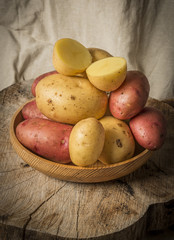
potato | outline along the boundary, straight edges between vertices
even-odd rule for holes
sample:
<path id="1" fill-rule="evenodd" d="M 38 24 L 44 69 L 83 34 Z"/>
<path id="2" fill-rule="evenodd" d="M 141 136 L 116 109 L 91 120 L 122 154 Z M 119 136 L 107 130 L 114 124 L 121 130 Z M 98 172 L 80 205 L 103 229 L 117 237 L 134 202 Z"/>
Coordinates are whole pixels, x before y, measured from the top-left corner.
<path id="1" fill-rule="evenodd" d="M 105 141 L 103 150 L 99 158 L 99 160 L 105 164 L 111 164 L 119 162 L 130 158 L 133 156 L 135 149 L 135 142 L 133 136 L 129 127 L 126 123 L 113 117 L 114 116 L 106 116 L 99 120 L 103 126 L 105 130 Z"/>
<path id="2" fill-rule="evenodd" d="M 150 107 L 145 107 L 140 113 L 130 120 L 129 124 L 132 132 L 137 142 L 143 147 L 150 150 L 155 150 L 161 148 L 165 140 L 166 134 L 166 124 L 165 119 L 162 113 L 158 110 L 154 108 Z"/>
<path id="3" fill-rule="evenodd" d="M 94 117 L 98 119 L 102 117 L 105 113 L 107 106 L 108 98 L 106 93 L 95 88 L 87 79 L 79 77 L 71 77 L 65 76 L 61 74 L 51 75 L 45 78 L 39 82 L 36 88 L 36 102 L 38 107 L 42 113 L 50 119 L 60 122 L 64 123 L 75 124 L 79 121 L 86 118 L 90 117 Z"/>
<path id="4" fill-rule="evenodd" d="M 144 74 L 138 71 L 128 71 L 127 74 L 126 78 L 122 85 L 116 90 L 112 92 L 111 92 L 109 100 L 109 106 L 111 113 L 114 117 L 122 120 L 131 118 L 137 114 L 142 110 L 146 103 L 149 95 L 149 92 L 150 88 L 148 80 Z"/>
<path id="5" fill-rule="evenodd" d="M 74 127 L 70 135 L 69 142 L 69 147 L 70 157 L 72 161 L 75 165 L 82 166 L 87 166 L 95 163 L 98 159 L 99 155 L 100 155 L 103 148 L 104 143 L 105 135 L 104 129 L 102 125 L 97 119 L 93 118 L 88 118 L 78 122 Z"/>
<path id="6" fill-rule="evenodd" d="M 92 57 L 92 62 L 96 62 L 97 61 L 108 57 L 112 57 L 112 55 L 106 51 L 102 49 L 96 48 L 88 48 L 89 51 Z"/>
<path id="7" fill-rule="evenodd" d="M 56 71 L 50 71 L 52 72 L 48 72 L 41 75 L 36 78 L 33 83 L 31 89 L 31 91 L 34 97 L 36 96 L 36 94 L 35 90 L 36 86 L 40 80 L 41 80 L 45 77 L 53 74 L 58 74 L 58 72 Z"/>
<path id="8" fill-rule="evenodd" d="M 112 55 L 106 51 L 102 49 L 96 48 L 88 48 L 89 51 L 92 57 L 92 62 L 95 62 L 104 58 L 108 57 L 112 57 Z M 83 72 L 79 74 L 76 75 L 82 77 L 84 78 L 87 78 L 88 79 L 86 72 L 85 70 L 84 72 Z"/>
<path id="9" fill-rule="evenodd" d="M 44 119 L 34 118 L 36 119 L 29 119 L 25 120 L 18 125 L 16 129 L 16 135 L 18 139 L 22 144 L 33 152 L 50 160 L 61 163 L 67 163 L 71 162 L 69 154 L 69 138 L 71 131 L 73 127 L 69 125 L 59 123 Z"/>
<path id="10" fill-rule="evenodd" d="M 22 109 L 22 115 L 24 119 L 37 118 L 49 119 L 44 115 L 43 115 L 37 107 L 35 98 L 34 100 L 30 101 L 31 102 L 26 103 Z"/>
<path id="11" fill-rule="evenodd" d="M 91 64 L 92 60 L 92 58 L 87 48 L 85 48 L 82 44 L 75 40 L 69 38 L 65 38 L 57 41 L 54 46 L 53 53 L 53 65 L 58 72 L 64 75 L 71 76 L 78 75 L 76 74 L 81 73 L 85 71 L 87 67 Z"/>
<path id="12" fill-rule="evenodd" d="M 104 91 L 112 91 L 116 89 L 122 84 L 125 79 L 127 70 L 127 64 L 125 59 L 124 58 L 116 57 L 109 57 L 102 59 L 95 62 L 90 65 L 86 70 L 87 75 L 90 82 L 97 88 Z"/>

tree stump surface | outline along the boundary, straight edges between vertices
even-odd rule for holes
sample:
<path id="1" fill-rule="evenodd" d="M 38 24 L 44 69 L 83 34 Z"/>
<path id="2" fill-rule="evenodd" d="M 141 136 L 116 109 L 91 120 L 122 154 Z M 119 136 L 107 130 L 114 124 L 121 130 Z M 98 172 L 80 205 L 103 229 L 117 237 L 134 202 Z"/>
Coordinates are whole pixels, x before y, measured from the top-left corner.
<path id="1" fill-rule="evenodd" d="M 164 113 L 167 120 L 167 124 L 168 132 L 165 144 L 160 150 L 154 152 L 151 158 L 140 168 L 127 176 L 108 182 L 87 184 L 83 183 L 75 183 L 63 181 L 49 177 L 32 168 L 21 159 L 12 148 L 9 136 L 9 129 L 10 121 L 15 111 L 23 104 L 27 101 L 32 98 L 31 89 L 32 81 L 23 81 L 25 82 L 15 84 L 0 92 L 0 108 L 1 112 L 0 117 L 0 222 L 0 240 L 12 239 L 15 240 L 29 240 L 40 239 L 45 240 L 68 239 L 103 239 L 132 240 L 141 239 L 146 231 L 158 230 L 166 228 L 174 224 L 174 162 L 173 158 L 174 144 L 174 108 L 165 102 L 161 102 L 154 99 L 149 99 L 147 105 L 156 107 Z"/>

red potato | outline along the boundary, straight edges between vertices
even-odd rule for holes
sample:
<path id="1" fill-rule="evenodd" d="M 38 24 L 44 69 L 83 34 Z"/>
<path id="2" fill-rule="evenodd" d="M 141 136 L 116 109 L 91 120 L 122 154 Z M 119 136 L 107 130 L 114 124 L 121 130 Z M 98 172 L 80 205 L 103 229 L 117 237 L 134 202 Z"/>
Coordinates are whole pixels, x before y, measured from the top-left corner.
<path id="1" fill-rule="evenodd" d="M 18 139 L 22 144 L 33 152 L 43 157 L 56 162 L 63 163 L 67 163 L 71 162 L 69 152 L 69 137 L 73 126 L 51 121 L 46 119 L 42 119 L 37 118 L 33 119 L 29 119 L 25 120 L 18 125 L 16 129 L 16 135 Z"/>
<path id="2" fill-rule="evenodd" d="M 22 115 L 24 119 L 37 118 L 49 119 L 46 116 L 41 113 L 36 104 L 36 100 L 32 100 L 34 101 L 31 101 L 26 104 L 25 105 L 22 110 Z"/>
<path id="3" fill-rule="evenodd" d="M 111 92 L 109 100 L 109 106 L 111 114 L 118 119 L 125 120 L 125 119 L 129 119 L 133 117 L 141 111 L 144 107 L 147 101 L 149 94 L 150 88 L 148 80 L 144 74 L 138 71 L 128 71 L 127 74 L 126 78 L 122 85 L 117 89 L 115 91 Z"/>
<path id="4" fill-rule="evenodd" d="M 31 91 L 34 97 L 36 96 L 36 94 L 35 90 L 36 86 L 40 80 L 41 80 L 45 77 L 53 74 L 58 74 L 58 72 L 56 71 L 50 71 L 52 72 L 48 72 L 41 75 L 36 78 L 33 83 L 31 89 Z"/>
<path id="5" fill-rule="evenodd" d="M 150 107 L 145 107 L 139 114 L 130 120 L 129 125 L 132 132 L 137 142 L 143 147 L 150 150 L 155 150 L 161 148 L 165 140 L 166 134 L 167 133 L 166 128 L 166 124 L 165 119 L 162 113 L 158 110 L 154 108 Z"/>

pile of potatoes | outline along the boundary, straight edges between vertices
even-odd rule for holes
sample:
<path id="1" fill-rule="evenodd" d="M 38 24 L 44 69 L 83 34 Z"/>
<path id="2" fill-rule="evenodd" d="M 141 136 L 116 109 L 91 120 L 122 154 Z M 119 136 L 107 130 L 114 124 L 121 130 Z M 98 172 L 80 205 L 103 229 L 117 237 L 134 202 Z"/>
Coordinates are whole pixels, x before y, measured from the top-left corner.
<path id="1" fill-rule="evenodd" d="M 144 148 L 151 150 L 159 149 L 163 145 L 166 134 L 166 126 L 164 116 L 159 110 L 145 106 L 149 95 L 150 86 L 148 80 L 144 74 L 138 71 L 127 71 L 127 63 L 125 59 L 121 57 L 114 57 L 104 50 L 95 48 L 87 48 L 77 41 L 69 38 L 65 38 L 56 41 L 53 51 L 53 64 L 55 71 L 46 73 L 36 78 L 32 85 L 31 91 L 35 99 L 26 104 L 22 109 L 22 113 L 24 120 L 16 127 L 16 135 L 18 139 L 22 144 L 33 152 L 43 157 L 56 162 L 63 163 L 73 163 L 79 166 L 88 166 L 95 163 L 98 160 L 105 164 L 113 164 L 130 158 L 134 155 L 136 142 Z"/>

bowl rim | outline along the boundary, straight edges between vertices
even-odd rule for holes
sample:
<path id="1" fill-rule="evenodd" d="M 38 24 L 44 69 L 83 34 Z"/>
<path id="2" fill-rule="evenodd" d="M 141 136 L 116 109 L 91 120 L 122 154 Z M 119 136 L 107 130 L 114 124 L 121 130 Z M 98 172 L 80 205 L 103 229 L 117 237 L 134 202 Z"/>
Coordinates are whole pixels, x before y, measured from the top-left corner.
<path id="1" fill-rule="evenodd" d="M 82 166 L 70 165 L 68 164 L 55 162 L 42 157 L 34 153 L 20 143 L 16 136 L 15 131 L 14 123 L 15 123 L 16 118 L 21 111 L 24 106 L 25 105 L 29 102 L 30 102 L 36 99 L 34 98 L 31 99 L 23 104 L 23 105 L 19 107 L 13 115 L 10 124 L 10 136 L 12 144 L 13 145 L 14 140 L 15 142 L 18 146 L 19 147 L 29 155 L 31 155 L 34 157 L 36 157 L 48 164 L 55 166 L 55 165 L 65 168 L 81 170 L 86 169 L 90 170 L 99 169 L 107 169 L 115 167 L 124 165 L 128 163 L 134 162 L 136 159 L 141 157 L 151 152 L 151 150 L 145 149 L 143 151 L 129 159 L 119 162 L 111 164 L 104 164 L 101 166 L 88 166 L 84 167 Z"/>

